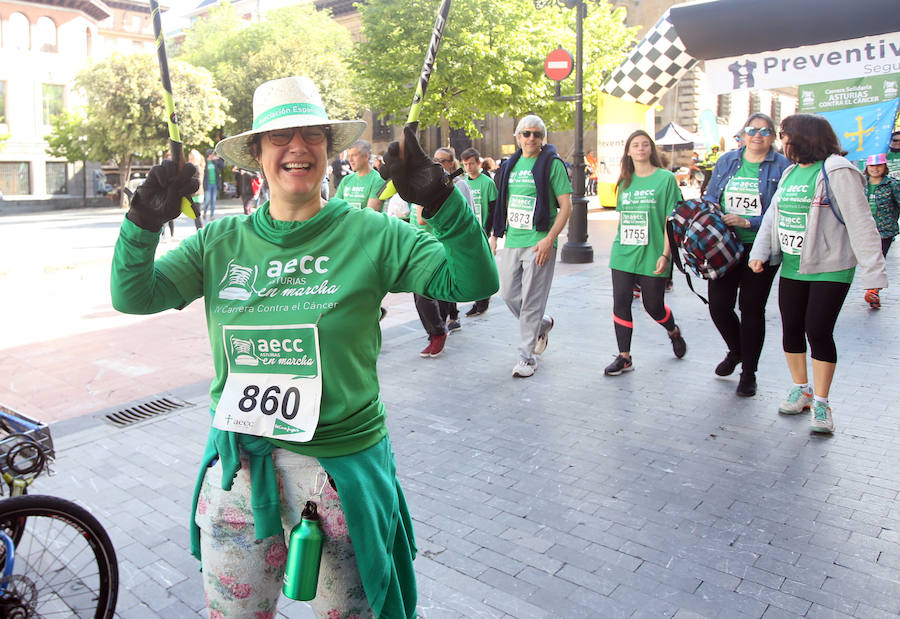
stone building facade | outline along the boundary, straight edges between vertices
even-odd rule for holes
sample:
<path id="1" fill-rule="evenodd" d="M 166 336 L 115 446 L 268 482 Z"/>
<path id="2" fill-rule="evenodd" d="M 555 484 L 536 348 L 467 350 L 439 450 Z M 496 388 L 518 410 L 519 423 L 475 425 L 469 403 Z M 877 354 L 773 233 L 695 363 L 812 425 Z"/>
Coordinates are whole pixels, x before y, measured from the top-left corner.
<path id="1" fill-rule="evenodd" d="M 44 136 L 50 133 L 52 116 L 79 103 L 73 87 L 74 76 L 87 64 L 116 52 L 154 51 L 155 47 L 148 1 L 130 0 L 22 0 L 14 2 L 0 2 L 0 134 L 9 136 L 0 146 L 0 188 L 6 201 L 80 197 L 84 194 L 95 195 L 95 187 L 104 181 L 99 164 L 70 164 L 47 155 Z"/>

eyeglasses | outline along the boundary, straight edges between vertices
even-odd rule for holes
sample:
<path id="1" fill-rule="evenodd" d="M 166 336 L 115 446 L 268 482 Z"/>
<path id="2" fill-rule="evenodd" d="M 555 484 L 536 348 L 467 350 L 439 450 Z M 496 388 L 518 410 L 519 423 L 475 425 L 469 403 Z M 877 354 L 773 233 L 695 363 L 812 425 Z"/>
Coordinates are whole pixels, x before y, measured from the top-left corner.
<path id="1" fill-rule="evenodd" d="M 270 143 L 275 146 L 284 146 L 290 143 L 293 139 L 295 132 L 299 132 L 303 141 L 310 145 L 317 145 L 323 142 L 328 136 L 329 132 L 326 127 L 318 126 L 307 126 L 285 129 L 275 130 L 267 132 L 266 135 Z"/>
<path id="2" fill-rule="evenodd" d="M 898 142 L 900 142 L 900 137 L 892 137 L 890 140 L 891 143 Z"/>
<path id="3" fill-rule="evenodd" d="M 784 140 L 785 136 L 789 136 L 786 132 L 782 130 L 783 131 L 779 131 L 778 134 L 779 139 Z"/>
<path id="4" fill-rule="evenodd" d="M 524 130 L 519 133 L 526 139 L 532 137 L 532 135 L 536 138 L 543 138 L 543 131 L 534 131 Z"/>
<path id="5" fill-rule="evenodd" d="M 750 137 L 754 137 L 758 133 L 764 137 L 768 137 L 773 134 L 772 130 L 766 127 L 760 128 L 749 126 L 744 128 L 744 132 Z"/>
<path id="6" fill-rule="evenodd" d="M 435 158 L 434 161 L 440 164 L 451 163 L 453 162 L 453 159 Z"/>

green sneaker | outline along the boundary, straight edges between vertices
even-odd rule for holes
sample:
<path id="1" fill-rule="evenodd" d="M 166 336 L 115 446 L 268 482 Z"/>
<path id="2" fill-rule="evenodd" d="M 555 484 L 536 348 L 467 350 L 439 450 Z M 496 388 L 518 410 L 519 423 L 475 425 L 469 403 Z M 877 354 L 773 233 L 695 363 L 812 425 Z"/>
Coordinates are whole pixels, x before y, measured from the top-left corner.
<path id="1" fill-rule="evenodd" d="M 831 408 L 826 403 L 816 401 L 813 408 L 813 414 L 811 422 L 811 431 L 819 433 L 833 433 L 834 429 L 834 425 Z"/>
<path id="2" fill-rule="evenodd" d="M 788 395 L 787 399 L 779 406 L 779 413 L 791 415 L 800 414 L 812 407 L 813 401 L 813 394 L 810 392 L 804 392 L 800 387 L 794 386 Z"/>

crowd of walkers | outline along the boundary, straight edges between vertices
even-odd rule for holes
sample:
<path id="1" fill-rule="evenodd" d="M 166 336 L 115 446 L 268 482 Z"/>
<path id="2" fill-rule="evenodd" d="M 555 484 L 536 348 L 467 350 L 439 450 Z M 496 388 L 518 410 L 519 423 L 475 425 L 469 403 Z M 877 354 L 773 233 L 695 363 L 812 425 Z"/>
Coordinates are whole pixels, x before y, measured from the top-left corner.
<path id="1" fill-rule="evenodd" d="M 746 398 L 756 394 L 759 362 L 765 339 L 765 307 L 777 275 L 778 303 L 782 321 L 782 345 L 792 383 L 777 411 L 788 416 L 812 410 L 810 430 L 830 434 L 835 427 L 828 398 L 837 360 L 833 329 L 854 277 L 866 288 L 865 299 L 874 310 L 880 307 L 880 290 L 887 286 L 884 258 L 897 231 L 900 214 L 900 181 L 889 176 L 885 153 L 867 158 L 864 175 L 847 159 L 829 123 L 816 115 L 796 114 L 783 119 L 779 129 L 767 114 L 753 113 L 736 136 L 740 147 L 717 157 L 702 199 L 715 204 L 725 224 L 732 229 L 744 252 L 722 277 L 708 280 L 709 314 L 725 345 L 724 358 L 712 368 L 714 375 L 728 376 L 741 368 L 735 394 Z M 506 244 L 498 255 L 501 295 L 520 327 L 518 360 L 511 374 L 521 379 L 533 375 L 555 320 L 544 314 L 553 274 L 555 241 L 571 210 L 570 185 L 554 147 L 546 141 L 546 129 L 539 117 L 527 116 L 516 126 L 517 153 L 502 163 L 494 181 L 497 198 L 488 208 L 493 214 L 485 228 L 493 249 L 504 235 Z M 671 277 L 673 251 L 666 230 L 666 219 L 683 197 L 674 174 L 664 169 L 651 135 L 638 130 L 626 138 L 617 185 L 618 229 L 610 251 L 614 333 L 618 351 L 603 373 L 613 377 L 636 369 L 631 353 L 634 298 L 640 298 L 647 313 L 665 329 L 675 358 L 685 357 L 687 343 L 664 296 Z M 477 302 L 468 316 L 481 314 Z"/>
<path id="2" fill-rule="evenodd" d="M 314 610 L 318 616 L 415 616 L 414 540 L 410 516 L 395 469 L 375 367 L 381 344 L 382 299 L 389 292 L 412 292 L 429 339 L 422 357 L 439 357 L 450 333 L 461 328 L 456 303 L 473 302 L 466 317 L 483 315 L 497 290 L 519 328 L 511 376 L 520 380 L 534 375 L 556 322 L 546 311 L 557 255 L 557 241 L 570 216 L 572 187 L 565 167 L 539 116 L 525 115 L 515 127 L 516 152 L 496 168 L 472 148 L 457 155 L 444 146 L 430 156 L 421 149 L 414 124 L 370 167 L 371 147 L 360 138 L 365 122 L 328 119 L 316 86 L 309 78 L 289 77 L 260 84 L 253 97 L 254 128 L 223 140 L 197 170 L 168 161 L 154 168 L 133 197 L 114 252 L 111 288 L 115 308 L 144 315 L 204 300 L 216 374 L 211 387 L 211 428 L 191 510 L 191 552 L 202 562 L 209 616 L 274 616 L 291 555 L 284 542 L 302 515 L 317 514 L 324 537 Z M 725 357 L 711 371 L 723 377 L 742 367 L 736 395 L 753 396 L 765 331 L 765 305 L 777 274 L 783 346 L 792 384 L 778 412 L 796 415 L 812 409 L 811 430 L 828 434 L 835 429 L 828 397 L 837 359 L 832 331 L 853 279 L 858 276 L 874 309 L 887 282 L 884 257 L 897 230 L 900 190 L 888 175 L 883 154 L 868 159 L 864 175 L 844 157 L 832 128 L 821 117 L 799 114 L 785 118 L 778 129 L 766 114 L 752 114 L 739 134 L 740 148 L 717 158 L 703 197 L 717 205 L 745 248 L 743 257 L 720 279 L 709 281 L 709 314 L 725 345 Z M 664 328 L 675 358 L 684 358 L 688 346 L 664 295 L 674 259 L 665 221 L 683 195 L 673 174 L 663 168 L 652 137 L 638 130 L 626 138 L 617 185 L 618 227 L 610 254 L 616 355 L 604 374 L 614 377 L 636 369 L 632 355 L 634 287 L 638 286 L 645 311 Z M 181 198 L 218 183 L 220 158 L 264 178 L 271 195 L 244 216 L 214 219 L 215 194 L 210 198 L 207 224 L 172 250 L 156 258 L 161 227 L 180 213 Z M 349 149 L 352 168 L 327 199 L 326 170 Z M 807 342 L 812 360 L 812 382 L 807 374 Z M 399 196 L 390 197 L 384 183 L 390 182 Z"/>
<path id="3" fill-rule="evenodd" d="M 799 414 L 812 409 L 811 431 L 830 434 L 835 427 L 828 398 L 837 360 L 833 333 L 837 318 L 855 275 L 867 289 L 866 299 L 874 309 L 880 306 L 879 291 L 887 286 L 884 258 L 896 231 L 900 208 L 895 181 L 886 176 L 886 155 L 876 155 L 867 160 L 866 178 L 846 159 L 831 125 L 820 116 L 797 114 L 784 119 L 778 132 L 771 117 L 760 113 L 752 114 L 738 136 L 740 148 L 722 155 L 716 162 L 703 198 L 719 206 L 724 223 L 733 229 L 744 248 L 742 258 L 721 278 L 709 280 L 709 313 L 726 346 L 725 358 L 714 368 L 715 375 L 728 376 L 741 366 L 736 395 L 747 397 L 756 394 L 756 374 L 765 336 L 765 308 L 773 281 L 780 270 L 778 300 L 782 321 L 782 345 L 793 384 L 778 411 L 783 414 Z M 631 335 L 630 287 L 637 278 L 648 313 L 668 330 L 676 357 L 684 356 L 686 347 L 669 309 L 662 301 L 663 282 L 670 268 L 671 252 L 665 232 L 665 218 L 681 197 L 672 175 L 661 168 L 655 146 L 647 134 L 638 130 L 627 139 L 618 188 L 619 224 L 610 259 L 613 281 L 614 324 L 620 353 L 605 373 L 614 376 L 634 368 L 628 349 Z M 809 381 L 807 366 L 807 342 L 811 359 L 813 381 Z M 784 154 L 773 149 L 777 131 Z"/>

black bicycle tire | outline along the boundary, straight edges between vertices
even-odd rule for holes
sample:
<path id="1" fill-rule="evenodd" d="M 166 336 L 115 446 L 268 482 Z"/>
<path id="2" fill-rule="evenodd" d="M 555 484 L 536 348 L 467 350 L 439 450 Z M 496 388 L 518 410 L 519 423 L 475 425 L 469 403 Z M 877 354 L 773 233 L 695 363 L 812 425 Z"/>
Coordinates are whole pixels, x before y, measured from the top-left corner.
<path id="1" fill-rule="evenodd" d="M 73 502 L 59 497 L 44 495 L 23 495 L 0 499 L 0 522 L 5 518 L 25 517 L 26 521 L 30 517 L 48 517 L 60 520 L 76 528 L 81 534 L 93 552 L 97 563 L 100 583 L 99 588 L 99 596 L 95 619 L 110 619 L 114 618 L 119 585 L 118 566 L 115 550 L 107 533 L 99 521 L 84 508 Z"/>

